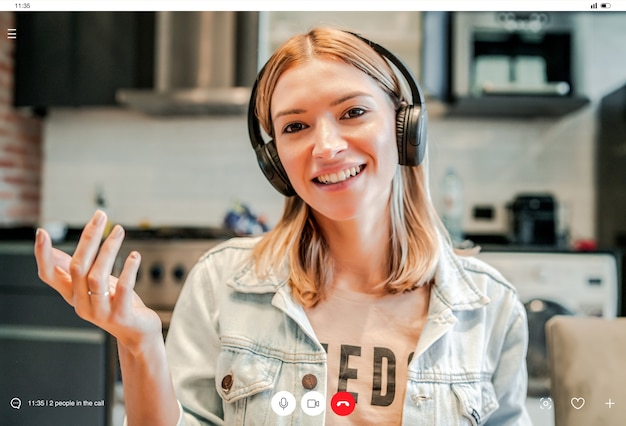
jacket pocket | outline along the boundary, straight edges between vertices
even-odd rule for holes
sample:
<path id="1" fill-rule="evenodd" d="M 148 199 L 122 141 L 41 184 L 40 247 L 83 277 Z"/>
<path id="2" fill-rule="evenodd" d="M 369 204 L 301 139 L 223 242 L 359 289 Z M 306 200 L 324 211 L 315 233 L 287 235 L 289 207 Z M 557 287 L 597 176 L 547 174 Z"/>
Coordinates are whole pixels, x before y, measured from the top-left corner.
<path id="1" fill-rule="evenodd" d="M 484 424 L 493 412 L 498 409 L 499 405 L 497 399 L 493 386 L 491 382 L 483 381 L 485 382 L 463 383 L 456 383 L 451 385 L 453 391 L 457 398 L 462 415 L 469 420 L 471 425 L 476 426 Z"/>
<path id="2" fill-rule="evenodd" d="M 255 353 L 245 349 L 224 347 L 218 357 L 215 382 L 218 393 L 224 402 L 224 419 L 227 424 L 262 424 L 269 414 L 271 407 L 272 390 L 276 382 L 282 364 L 280 360 Z M 248 417 L 246 413 L 254 415 L 254 422 Z"/>

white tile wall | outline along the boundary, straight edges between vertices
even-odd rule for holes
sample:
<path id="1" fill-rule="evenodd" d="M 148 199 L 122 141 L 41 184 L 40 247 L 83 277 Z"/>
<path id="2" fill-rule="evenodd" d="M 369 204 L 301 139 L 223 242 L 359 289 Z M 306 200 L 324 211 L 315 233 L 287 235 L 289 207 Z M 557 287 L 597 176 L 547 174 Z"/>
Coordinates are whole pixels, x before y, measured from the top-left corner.
<path id="1" fill-rule="evenodd" d="M 246 124 L 242 117 L 180 118 L 158 119 L 123 110 L 55 110 L 45 122 L 42 220 L 63 220 L 74 225 L 84 224 L 95 208 L 95 194 L 98 184 L 104 187 L 112 220 L 128 225 L 148 222 L 154 225 L 219 225 L 226 211 L 234 200 L 246 201 L 257 212 L 267 215 L 271 223 L 276 223 L 282 210 L 282 197 L 266 182 L 259 169 L 247 138 Z M 589 108 L 559 120 L 533 120 L 438 119 L 430 122 L 431 184 L 436 203 L 439 183 L 447 166 L 453 166 L 464 180 L 466 209 L 465 228 L 474 232 L 503 232 L 506 228 L 506 205 L 518 192 L 549 191 L 570 206 L 573 235 L 580 238 L 593 236 L 593 219 L 592 154 L 594 127 L 593 112 Z M 496 208 L 496 218 L 489 222 L 475 221 L 470 216 L 471 205 L 490 204 Z"/>
<path id="2" fill-rule="evenodd" d="M 464 181 L 465 215 L 464 221 L 465 229 L 474 232 L 501 232 L 507 229 L 507 215 L 506 204 L 512 200 L 516 194 L 524 192 L 551 192 L 562 204 L 568 207 L 572 238 L 588 238 L 594 236 L 593 162 L 592 157 L 595 128 L 594 112 L 590 107 L 560 119 L 550 120 L 516 120 L 450 119 L 433 121 L 430 126 L 429 136 L 433 197 L 437 199 L 438 187 L 448 167 L 453 167 Z M 488 204 L 496 208 L 494 221 L 482 221 L 471 218 L 472 206 Z"/>
<path id="3" fill-rule="evenodd" d="M 244 117 L 176 118 L 159 119 L 124 110 L 108 109 L 97 110 L 69 109 L 53 111 L 46 121 L 44 132 L 45 141 L 42 198 L 42 221 L 61 220 L 74 225 L 83 224 L 95 210 L 95 195 L 97 186 L 102 184 L 107 199 L 112 220 L 127 225 L 135 225 L 146 222 L 156 225 L 194 225 L 217 226 L 232 203 L 238 200 L 246 202 L 258 213 L 268 215 L 272 224 L 279 217 L 283 203 L 282 198 L 263 178 L 247 138 L 247 129 Z"/>

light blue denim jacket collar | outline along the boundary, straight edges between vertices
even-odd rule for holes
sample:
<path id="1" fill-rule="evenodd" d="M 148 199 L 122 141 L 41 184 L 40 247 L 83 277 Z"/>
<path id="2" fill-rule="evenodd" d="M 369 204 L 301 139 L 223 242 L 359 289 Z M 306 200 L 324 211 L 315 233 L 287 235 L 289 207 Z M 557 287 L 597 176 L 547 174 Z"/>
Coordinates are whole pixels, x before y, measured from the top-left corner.
<path id="1" fill-rule="evenodd" d="M 435 276 L 435 284 L 432 289 L 429 305 L 428 322 L 419 341 L 415 356 L 420 354 L 457 322 L 457 318 L 452 312 L 457 311 L 473 310 L 481 308 L 490 302 L 489 297 L 479 290 L 460 264 L 461 260 L 453 254 L 451 249 L 442 242 L 438 267 Z M 276 293 L 272 299 L 272 305 L 289 315 L 313 340 L 318 341 L 302 306 L 293 299 L 291 289 L 288 284 L 287 264 L 279 273 L 268 275 L 266 279 L 261 279 L 256 273 L 252 264 L 247 264 L 239 273 L 229 280 L 227 284 L 238 292 L 259 294 Z"/>
<path id="2" fill-rule="evenodd" d="M 478 309 L 489 303 L 489 298 L 479 290 L 472 280 L 465 272 L 458 258 L 453 255 L 451 249 L 445 246 L 441 249 L 439 265 L 435 277 L 434 293 L 444 306 L 456 311 Z M 279 273 L 271 274 L 264 279 L 258 277 L 252 264 L 248 264 L 236 275 L 227 284 L 237 291 L 244 293 L 253 293 L 257 294 L 272 293 L 283 294 L 291 300 L 291 291 L 287 283 L 288 278 L 286 265 Z"/>

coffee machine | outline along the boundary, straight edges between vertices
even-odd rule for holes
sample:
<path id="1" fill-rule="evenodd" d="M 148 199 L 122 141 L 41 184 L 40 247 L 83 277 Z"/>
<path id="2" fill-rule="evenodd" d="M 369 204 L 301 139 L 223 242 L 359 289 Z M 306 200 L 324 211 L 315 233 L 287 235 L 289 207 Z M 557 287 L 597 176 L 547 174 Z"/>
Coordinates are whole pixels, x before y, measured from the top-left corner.
<path id="1" fill-rule="evenodd" d="M 510 239 L 513 244 L 524 245 L 556 245 L 557 241 L 557 215 L 558 207 L 556 199 L 553 195 L 547 193 L 545 194 L 520 194 L 516 196 L 512 202 L 508 204 L 510 227 Z"/>

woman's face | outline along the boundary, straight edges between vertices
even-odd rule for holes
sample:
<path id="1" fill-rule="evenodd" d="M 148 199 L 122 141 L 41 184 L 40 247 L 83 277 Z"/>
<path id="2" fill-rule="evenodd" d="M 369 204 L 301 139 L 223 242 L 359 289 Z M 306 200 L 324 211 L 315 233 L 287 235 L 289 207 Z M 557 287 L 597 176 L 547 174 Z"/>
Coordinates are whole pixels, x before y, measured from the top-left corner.
<path id="1" fill-rule="evenodd" d="M 356 68 L 339 60 L 324 57 L 290 68 L 280 76 L 271 99 L 271 115 L 274 125 L 274 135 L 279 156 L 292 185 L 299 196 L 315 211 L 332 220 L 339 221 L 354 219 L 366 213 L 371 214 L 378 209 L 386 209 L 390 198 L 391 184 L 398 162 L 395 131 L 396 113 L 391 99 L 372 78 Z"/>

